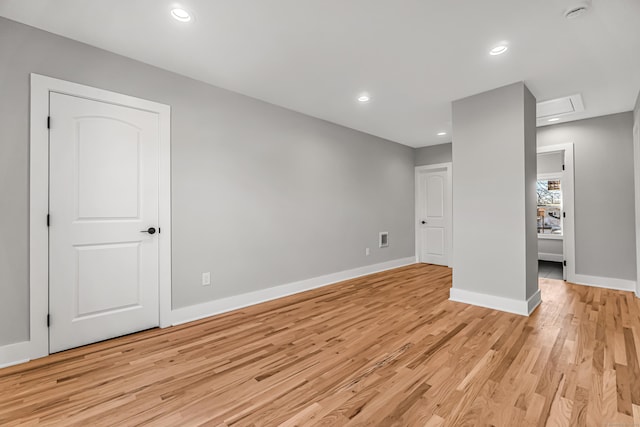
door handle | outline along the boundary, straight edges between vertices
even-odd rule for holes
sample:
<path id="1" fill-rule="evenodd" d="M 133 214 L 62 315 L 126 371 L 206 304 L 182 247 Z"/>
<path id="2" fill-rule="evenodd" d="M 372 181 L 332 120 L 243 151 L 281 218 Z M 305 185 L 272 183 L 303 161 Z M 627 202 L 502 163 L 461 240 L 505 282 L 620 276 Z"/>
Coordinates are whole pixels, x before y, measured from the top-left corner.
<path id="1" fill-rule="evenodd" d="M 146 230 L 142 230 L 139 232 L 143 233 L 147 233 L 152 235 L 156 233 L 156 229 L 154 227 L 150 227 Z"/>
<path id="2" fill-rule="evenodd" d="M 427 224 L 427 221 L 423 220 L 420 222 L 423 224 Z"/>

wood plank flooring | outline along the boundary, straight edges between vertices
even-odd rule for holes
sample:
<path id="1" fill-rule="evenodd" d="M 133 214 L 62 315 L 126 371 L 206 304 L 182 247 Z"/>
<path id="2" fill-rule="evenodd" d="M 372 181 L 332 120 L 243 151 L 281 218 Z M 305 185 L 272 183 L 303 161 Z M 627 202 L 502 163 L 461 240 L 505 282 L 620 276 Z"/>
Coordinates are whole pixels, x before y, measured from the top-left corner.
<path id="1" fill-rule="evenodd" d="M 490 425 L 499 426 L 640 426 L 640 302 L 632 293 L 585 287 L 547 280 L 541 280 L 543 305 L 529 318 L 447 301 L 452 276 L 448 268 L 426 265 L 414 265 L 353 280 L 173 328 L 148 331 L 60 353 L 25 364 L 0 370 L 0 425 L 69 425 L 250 426 L 295 425 L 354 426 L 358 425 L 405 426 Z"/>

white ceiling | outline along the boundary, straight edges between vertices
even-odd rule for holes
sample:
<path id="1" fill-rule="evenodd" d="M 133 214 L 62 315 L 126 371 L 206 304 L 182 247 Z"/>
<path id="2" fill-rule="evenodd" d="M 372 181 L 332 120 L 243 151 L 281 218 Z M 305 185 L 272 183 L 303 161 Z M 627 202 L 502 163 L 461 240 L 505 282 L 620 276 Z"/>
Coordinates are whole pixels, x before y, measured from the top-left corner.
<path id="1" fill-rule="evenodd" d="M 592 10 L 577 20 L 565 20 L 563 11 L 577 2 L 569 0 L 237 0 L 135 0 L 0 0 L 0 15 L 228 89 L 414 147 L 450 142 L 450 136 L 435 136 L 440 131 L 451 131 L 450 103 L 454 100 L 518 81 L 524 80 L 539 101 L 579 93 L 583 95 L 585 111 L 561 119 L 565 121 L 631 110 L 640 87 L 640 0 L 594 0 Z M 172 20 L 168 10 L 179 5 L 193 13 L 195 20 L 187 24 Z M 488 50 L 502 40 L 509 41 L 510 50 L 502 56 L 489 56 Z M 355 98 L 363 91 L 372 95 L 369 104 L 359 104 Z"/>

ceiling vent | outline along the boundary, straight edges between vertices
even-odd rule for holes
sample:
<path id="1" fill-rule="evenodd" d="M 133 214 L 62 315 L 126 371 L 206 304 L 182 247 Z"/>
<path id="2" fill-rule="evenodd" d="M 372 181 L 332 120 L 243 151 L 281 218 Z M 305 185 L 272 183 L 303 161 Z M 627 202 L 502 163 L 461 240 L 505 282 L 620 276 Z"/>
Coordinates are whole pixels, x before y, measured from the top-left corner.
<path id="1" fill-rule="evenodd" d="M 570 96 L 539 102 L 537 104 L 537 119 L 543 119 L 576 113 L 584 111 L 584 106 L 581 94 L 576 94 Z"/>

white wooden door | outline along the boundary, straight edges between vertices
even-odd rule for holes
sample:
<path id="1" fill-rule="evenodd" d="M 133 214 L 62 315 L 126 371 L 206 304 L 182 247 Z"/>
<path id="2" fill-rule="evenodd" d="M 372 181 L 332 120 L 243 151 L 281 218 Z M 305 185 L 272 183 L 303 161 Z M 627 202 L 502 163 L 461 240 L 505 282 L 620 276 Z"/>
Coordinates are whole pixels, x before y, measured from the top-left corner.
<path id="1" fill-rule="evenodd" d="M 56 93 L 50 93 L 50 182 L 49 275 L 50 353 L 158 326 L 159 322 L 158 249 L 158 199 L 159 119 L 157 114 L 132 108 Z M 150 227 L 156 228 L 156 233 L 150 234 Z"/>
<path id="2" fill-rule="evenodd" d="M 426 263 L 449 266 L 450 248 L 449 237 L 450 233 L 449 190 L 448 173 L 446 169 L 418 171 L 417 187 L 418 195 L 417 199 L 418 233 L 419 262 Z"/>

